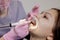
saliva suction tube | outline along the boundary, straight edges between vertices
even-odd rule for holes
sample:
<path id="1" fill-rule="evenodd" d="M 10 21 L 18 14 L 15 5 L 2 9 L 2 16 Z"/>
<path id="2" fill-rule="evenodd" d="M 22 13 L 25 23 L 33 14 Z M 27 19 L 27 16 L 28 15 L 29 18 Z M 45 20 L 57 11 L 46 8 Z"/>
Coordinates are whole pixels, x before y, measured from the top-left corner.
<path id="1" fill-rule="evenodd" d="M 29 25 L 29 29 L 36 29 L 37 28 L 39 23 L 37 17 L 36 16 L 32 16 L 30 20 L 31 21 Z M 12 27 L 14 27 L 20 23 L 18 22 L 14 22 L 16 23 L 10 23 L 5 25 L 1 25 L 0 28 Z M 30 17 L 27 17 L 26 20 L 29 21 L 28 18 Z M 23 19 L 22 18 L 22 20 L 23 20 Z"/>

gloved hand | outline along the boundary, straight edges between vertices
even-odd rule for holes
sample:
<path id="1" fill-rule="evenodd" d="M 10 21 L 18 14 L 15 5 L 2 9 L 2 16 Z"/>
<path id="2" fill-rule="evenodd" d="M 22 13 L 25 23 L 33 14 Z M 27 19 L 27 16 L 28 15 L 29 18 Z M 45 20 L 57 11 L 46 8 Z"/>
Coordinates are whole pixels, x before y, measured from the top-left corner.
<path id="1" fill-rule="evenodd" d="M 39 10 L 40 6 L 39 4 L 36 4 L 28 14 L 27 17 L 28 15 L 28 20 L 31 20 L 33 16 L 35 16 L 39 14 Z"/>
<path id="2" fill-rule="evenodd" d="M 30 21 L 26 21 L 26 19 L 22 20 L 20 20 L 18 25 L 16 25 L 16 27 L 11 29 L 10 31 L 3 36 L 5 40 L 15 40 L 15 38 L 17 38 L 18 35 L 20 38 L 26 37 L 24 36 L 28 35 L 29 31 L 28 28 L 28 23 L 29 25 Z"/>

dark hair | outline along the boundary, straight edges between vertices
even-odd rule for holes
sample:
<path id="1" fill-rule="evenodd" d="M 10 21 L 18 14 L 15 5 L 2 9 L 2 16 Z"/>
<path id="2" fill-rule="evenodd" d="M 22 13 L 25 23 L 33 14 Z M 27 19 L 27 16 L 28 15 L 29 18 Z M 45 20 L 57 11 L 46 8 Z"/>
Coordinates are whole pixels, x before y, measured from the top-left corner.
<path id="1" fill-rule="evenodd" d="M 58 18 L 57 19 L 55 28 L 53 30 L 53 40 L 60 40 L 60 9 L 55 8 L 51 8 L 57 11 L 58 13 Z"/>

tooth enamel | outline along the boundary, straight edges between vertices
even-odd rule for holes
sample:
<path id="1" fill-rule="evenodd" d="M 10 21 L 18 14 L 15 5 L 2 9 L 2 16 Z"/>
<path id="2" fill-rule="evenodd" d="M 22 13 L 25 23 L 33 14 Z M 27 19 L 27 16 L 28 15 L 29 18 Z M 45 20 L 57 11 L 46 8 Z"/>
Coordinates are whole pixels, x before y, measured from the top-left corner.
<path id="1" fill-rule="evenodd" d="M 31 23 L 29 29 L 36 29 L 38 26 L 38 20 L 34 15 L 33 19 L 34 18 L 35 21 L 36 19 L 36 25 L 35 26 L 32 24 Z"/>

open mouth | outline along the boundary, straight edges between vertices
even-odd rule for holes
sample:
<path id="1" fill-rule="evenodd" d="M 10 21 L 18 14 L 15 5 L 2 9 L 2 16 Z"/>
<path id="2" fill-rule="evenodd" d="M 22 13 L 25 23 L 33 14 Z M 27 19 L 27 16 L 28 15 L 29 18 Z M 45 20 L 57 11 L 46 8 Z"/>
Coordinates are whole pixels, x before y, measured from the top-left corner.
<path id="1" fill-rule="evenodd" d="M 31 21 L 29 29 L 36 29 L 38 26 L 38 19 L 34 16 Z"/>
<path id="2" fill-rule="evenodd" d="M 31 21 L 31 25 L 32 23 L 35 27 L 36 23 L 36 20 L 33 18 Z"/>

